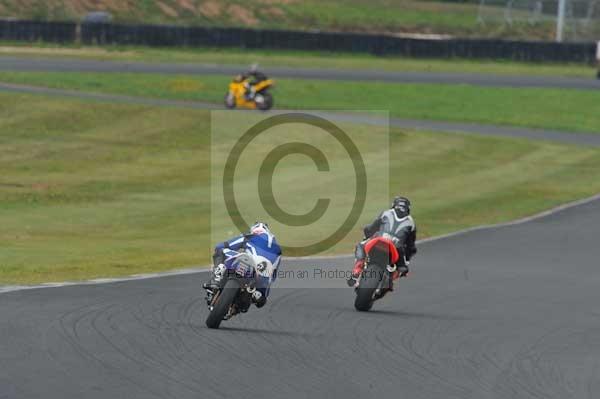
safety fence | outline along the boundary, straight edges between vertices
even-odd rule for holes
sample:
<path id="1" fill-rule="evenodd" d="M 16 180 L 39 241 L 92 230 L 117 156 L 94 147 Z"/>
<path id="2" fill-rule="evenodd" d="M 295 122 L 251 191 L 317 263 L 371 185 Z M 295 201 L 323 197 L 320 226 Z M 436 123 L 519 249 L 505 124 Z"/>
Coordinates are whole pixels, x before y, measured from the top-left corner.
<path id="1" fill-rule="evenodd" d="M 380 55 L 392 55 L 427 58 L 459 58 L 504 59 L 528 61 L 594 62 L 596 47 L 595 43 L 566 43 L 511 41 L 487 39 L 453 39 L 445 40 L 404 38 L 387 35 L 348 33 L 316 32 L 231 28 L 187 27 L 147 25 L 84 24 L 81 31 L 82 42 L 88 44 L 125 44 L 155 46 L 190 46 L 233 47 L 257 49 L 275 49 L 359 52 Z"/>
<path id="2" fill-rule="evenodd" d="M 56 43 L 74 43 L 77 39 L 77 33 L 78 25 L 73 22 L 55 22 L 37 21 L 15 20 L 0 20 L 0 40 L 13 41 L 40 41 Z"/>
<path id="3" fill-rule="evenodd" d="M 479 0 L 478 14 L 477 19 L 479 24 L 491 27 L 534 30 L 545 26 L 550 32 L 558 27 L 557 17 L 559 13 L 561 0 Z M 600 39 L 600 0 L 565 0 L 564 5 L 564 16 L 561 35 L 563 40 L 572 42 L 581 41 L 596 41 Z"/>
<path id="4" fill-rule="evenodd" d="M 575 43 L 563 43 L 527 41 L 514 41 L 487 39 L 418 39 L 372 34 L 269 30 L 234 28 L 166 26 L 162 25 L 134 25 L 91 23 L 86 24 L 22 21 L 0 21 L 0 39 L 34 41 L 39 40 L 53 42 L 79 42 L 89 45 L 137 45 L 154 46 L 231 47 L 257 49 L 309 50 L 354 52 L 424 58 L 450 58 L 503 59 L 521 61 L 594 63 L 596 55 L 596 44 L 591 42 Z"/>

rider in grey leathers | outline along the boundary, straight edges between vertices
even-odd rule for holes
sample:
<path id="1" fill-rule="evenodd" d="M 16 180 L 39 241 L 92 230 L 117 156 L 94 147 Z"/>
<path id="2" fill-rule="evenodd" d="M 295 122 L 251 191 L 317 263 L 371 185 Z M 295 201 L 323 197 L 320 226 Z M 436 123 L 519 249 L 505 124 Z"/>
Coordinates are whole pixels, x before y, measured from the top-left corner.
<path id="1" fill-rule="evenodd" d="M 350 278 L 348 281 L 348 286 L 355 286 L 360 275 L 363 269 L 365 259 L 364 244 L 370 239 L 378 235 L 386 234 L 392 236 L 395 245 L 398 250 L 400 257 L 396 264 L 397 270 L 394 274 L 393 279 L 404 276 L 408 273 L 408 266 L 407 262 L 417 253 L 416 242 L 416 234 L 417 230 L 414 220 L 410 214 L 411 201 L 404 197 L 399 196 L 394 198 L 391 208 L 382 212 L 372 223 L 364 227 L 364 232 L 365 238 L 356 246 L 355 255 L 355 264 Z"/>

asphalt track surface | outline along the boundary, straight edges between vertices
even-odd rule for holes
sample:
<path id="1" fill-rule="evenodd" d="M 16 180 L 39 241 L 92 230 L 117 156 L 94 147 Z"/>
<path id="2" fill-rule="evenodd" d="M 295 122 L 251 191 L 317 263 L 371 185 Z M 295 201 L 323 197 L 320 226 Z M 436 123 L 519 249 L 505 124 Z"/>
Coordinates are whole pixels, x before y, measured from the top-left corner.
<path id="1" fill-rule="evenodd" d="M 600 80 L 572 77 L 520 75 L 495 75 L 471 73 L 431 72 L 403 72 L 368 70 L 339 70 L 312 68 L 272 67 L 265 67 L 263 71 L 274 78 L 291 78 L 354 81 L 376 81 L 402 83 L 463 84 L 482 86 L 501 87 L 527 87 L 596 90 L 600 89 Z M 8 71 L 73 72 L 118 72 L 172 74 L 199 74 L 234 75 L 247 70 L 248 65 L 187 64 L 183 63 L 154 63 L 90 60 L 71 58 L 55 58 L 51 57 L 41 58 L 34 57 L 0 56 L 0 70 Z"/>
<path id="2" fill-rule="evenodd" d="M 600 146 L 600 134 L 555 131 L 508 126 L 485 125 L 479 124 L 456 122 L 406 119 L 396 118 L 383 118 L 379 116 L 359 113 L 346 114 L 333 111 L 310 112 L 316 114 L 335 122 L 345 122 L 361 124 L 382 125 L 407 129 L 446 133 L 468 133 L 487 136 L 495 136 L 552 141 L 569 144 L 593 146 Z M 32 94 L 76 98 L 85 100 L 116 103 L 148 105 L 153 106 L 193 109 L 220 110 L 222 106 L 209 103 L 138 97 L 110 94 L 94 93 L 72 90 L 56 89 L 0 82 L 0 91 L 4 92 Z"/>
<path id="3" fill-rule="evenodd" d="M 600 281 L 598 236 L 600 231 L 600 199 L 519 225 L 476 231 L 421 244 L 411 278 L 402 280 L 394 293 L 375 305 L 373 312 L 359 313 L 353 309 L 353 293 L 340 278 L 324 278 L 319 270 L 347 270 L 351 259 L 287 260 L 282 268 L 289 272 L 307 271 L 306 279 L 281 279 L 267 306 L 223 323 L 221 330 L 208 330 L 203 323 L 207 314 L 200 287 L 207 273 L 108 284 L 29 290 L 0 294 L 0 398 L 231 398 L 236 396 L 270 398 L 478 398 L 600 398 Z"/>
<path id="4" fill-rule="evenodd" d="M 0 294 L 0 398 L 230 398 L 236 396 L 270 398 L 481 398 L 600 398 L 600 272 L 598 268 L 600 225 L 600 198 L 590 202 L 520 224 L 473 231 L 420 244 L 411 277 L 400 282 L 395 292 L 376 304 L 372 313 L 354 312 L 352 290 L 344 286 L 344 273 L 351 265 L 350 257 L 327 259 L 287 259 L 281 269 L 288 274 L 279 279 L 267 306 L 226 322 L 218 332 L 204 327 L 207 312 L 200 286 L 208 274 L 200 273 L 114 283 L 25 290 Z"/>

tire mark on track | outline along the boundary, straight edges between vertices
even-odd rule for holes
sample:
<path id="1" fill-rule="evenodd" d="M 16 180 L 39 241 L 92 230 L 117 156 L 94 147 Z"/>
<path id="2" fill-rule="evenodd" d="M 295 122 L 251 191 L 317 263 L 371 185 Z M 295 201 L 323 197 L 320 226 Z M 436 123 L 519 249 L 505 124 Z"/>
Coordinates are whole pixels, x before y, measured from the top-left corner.
<path id="1" fill-rule="evenodd" d="M 101 359 L 91 351 L 85 348 L 79 335 L 78 326 L 90 315 L 97 311 L 91 308 L 99 305 L 87 305 L 66 313 L 59 317 L 59 323 L 63 337 L 67 340 L 70 345 L 75 351 L 77 355 L 98 365 L 112 374 L 128 382 L 142 391 L 154 397 L 163 398 L 161 394 L 151 389 L 144 384 L 138 382 L 126 374 L 120 369 Z M 104 305 L 108 308 L 114 306 L 114 304 Z M 88 311 L 77 314 L 84 309 Z M 69 320 L 72 316 L 73 320 Z"/>

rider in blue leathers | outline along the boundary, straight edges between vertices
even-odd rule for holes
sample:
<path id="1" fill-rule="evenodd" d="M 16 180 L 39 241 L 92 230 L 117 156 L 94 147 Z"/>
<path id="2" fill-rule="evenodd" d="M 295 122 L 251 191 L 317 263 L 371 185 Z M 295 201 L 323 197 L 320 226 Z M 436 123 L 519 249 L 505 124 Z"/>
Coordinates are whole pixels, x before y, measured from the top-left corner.
<path id="1" fill-rule="evenodd" d="M 272 271 L 269 276 L 257 275 L 257 283 L 256 290 L 253 294 L 253 301 L 257 307 L 261 307 L 265 305 L 269 294 L 271 284 L 276 280 L 278 267 L 280 263 L 282 251 L 275 237 L 271 232 L 266 223 L 256 222 L 250 229 L 250 233 L 240 235 L 223 242 L 216 245 L 213 256 L 213 274 L 210 282 L 203 285 L 207 292 L 207 302 L 212 299 L 213 291 L 218 285 L 223 277 L 226 270 L 225 264 L 231 261 L 234 256 L 241 251 L 245 251 L 264 258 L 268 260 L 273 266 Z"/>

